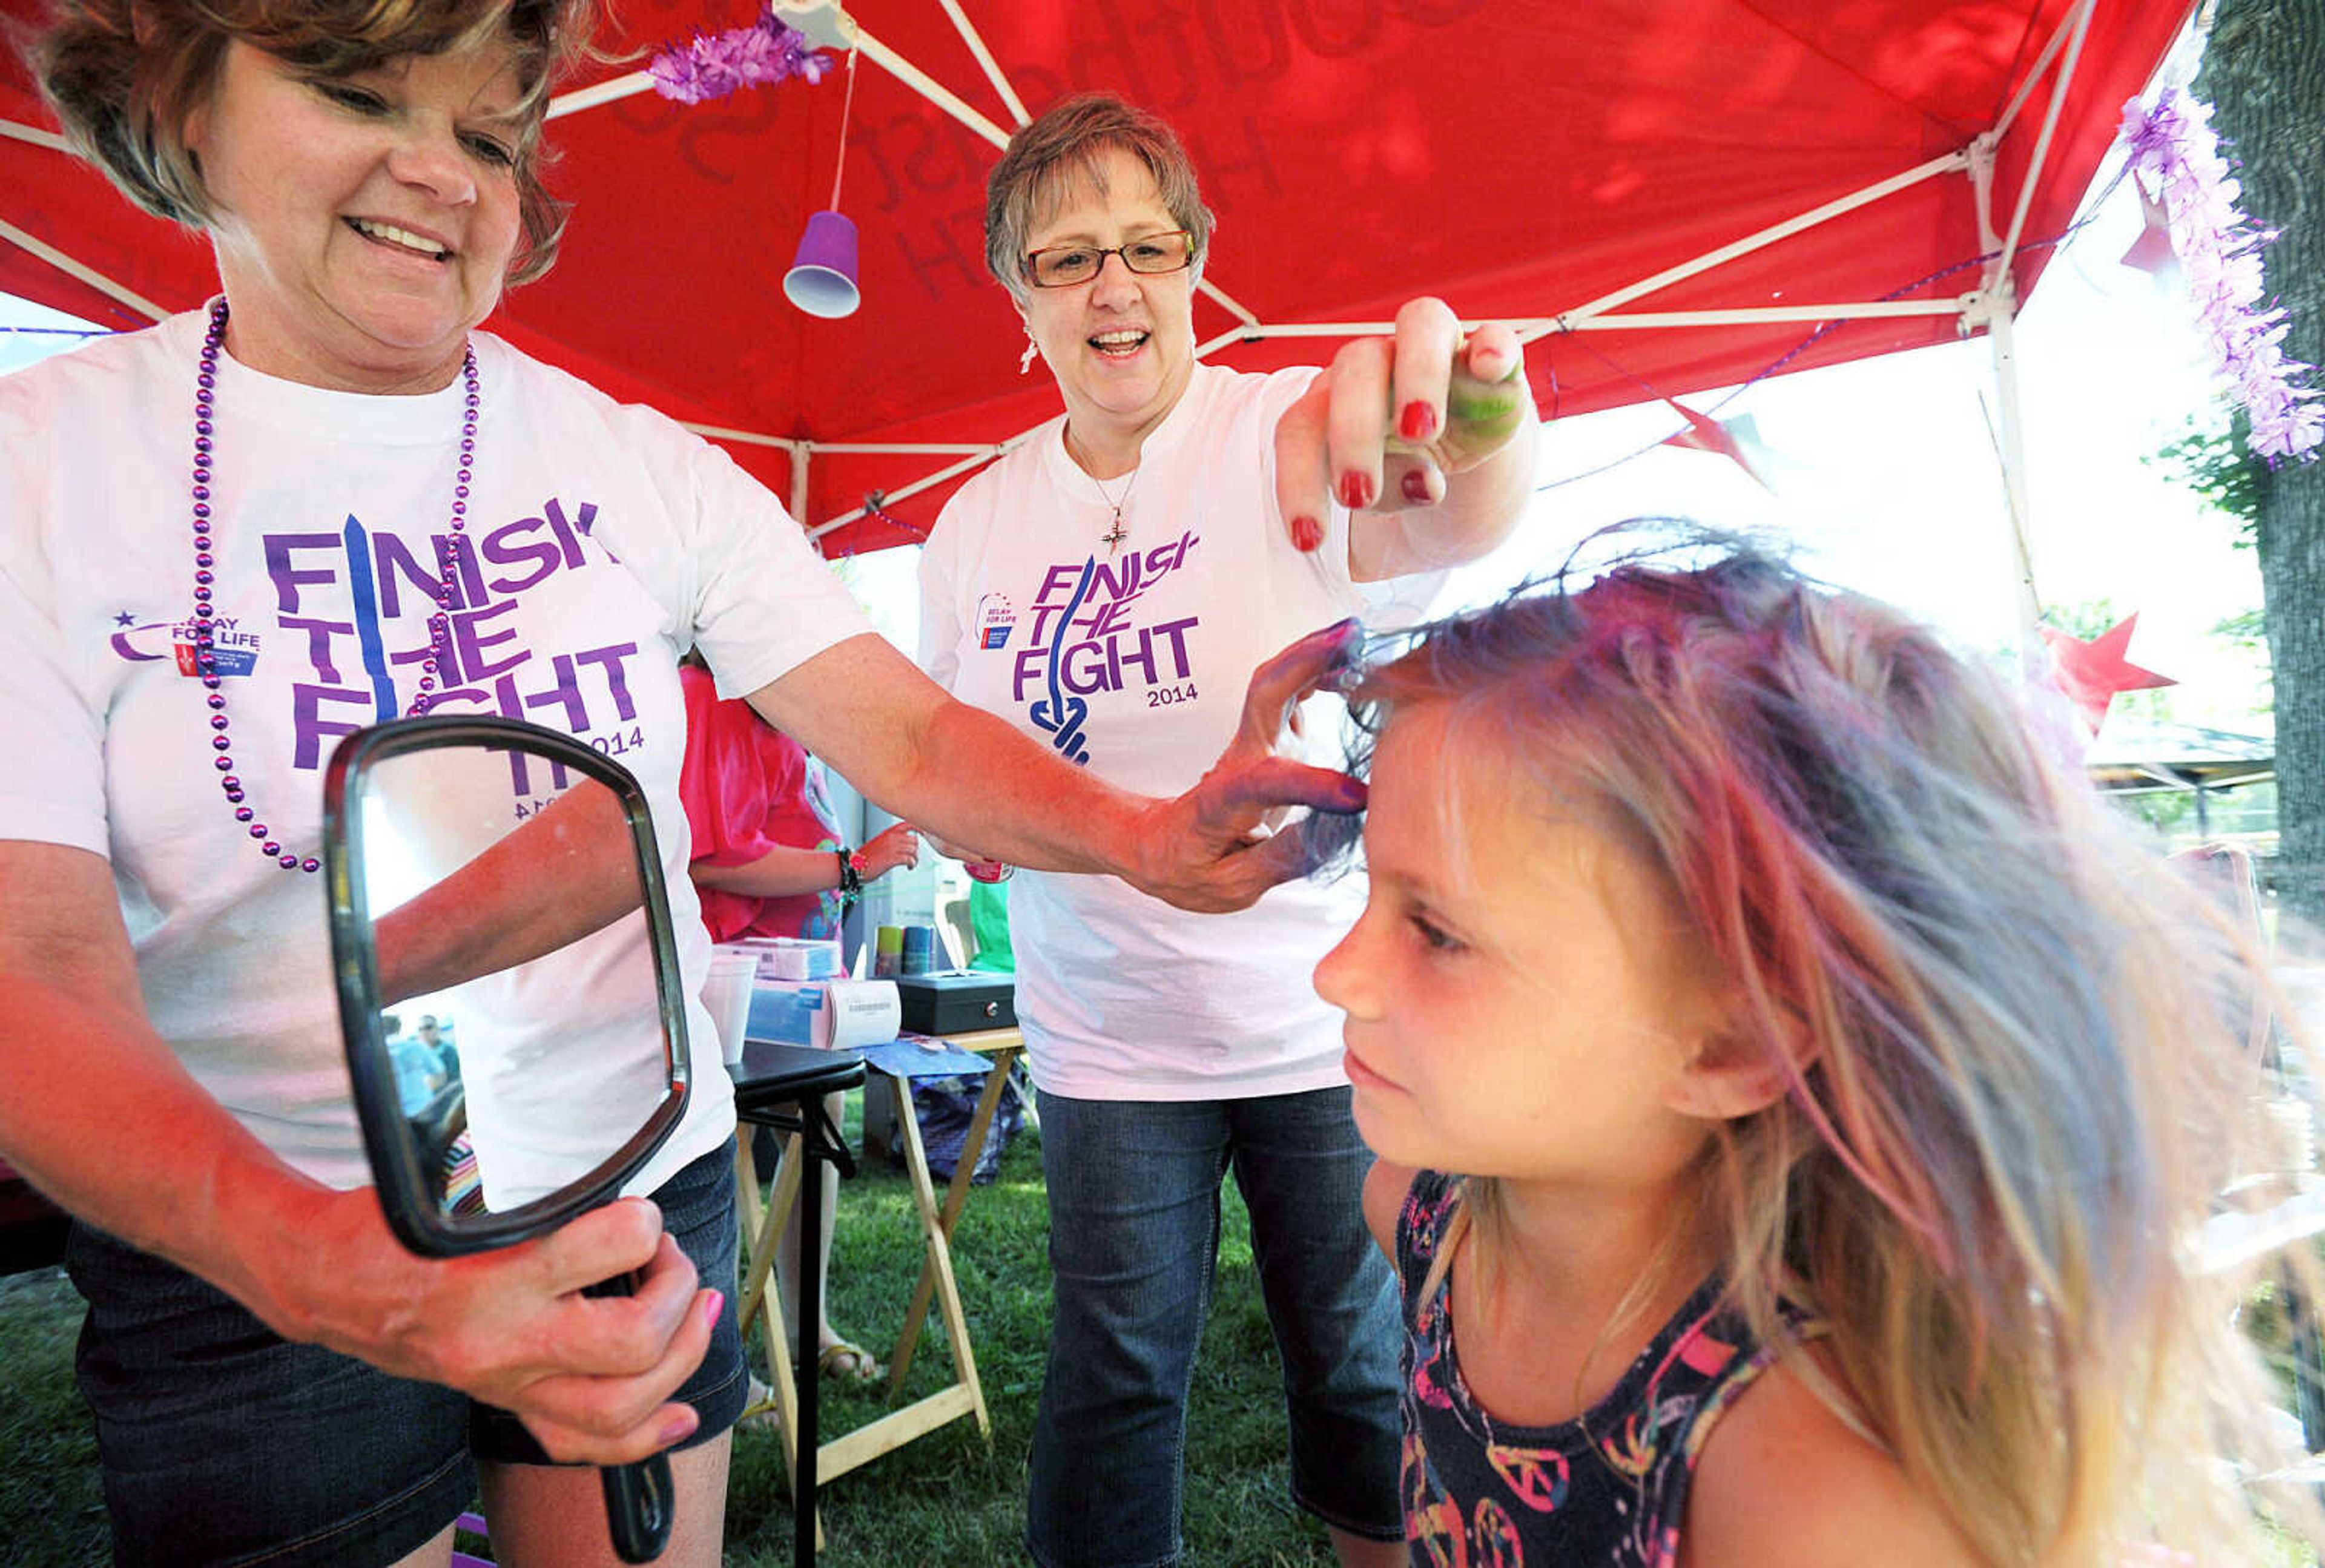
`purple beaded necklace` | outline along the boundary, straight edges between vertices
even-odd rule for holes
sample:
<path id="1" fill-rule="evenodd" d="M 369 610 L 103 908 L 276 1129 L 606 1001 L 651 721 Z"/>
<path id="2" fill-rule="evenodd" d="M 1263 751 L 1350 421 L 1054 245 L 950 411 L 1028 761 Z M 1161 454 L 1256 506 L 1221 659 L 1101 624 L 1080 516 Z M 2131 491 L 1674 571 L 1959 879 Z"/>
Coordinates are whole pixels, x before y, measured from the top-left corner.
<path id="1" fill-rule="evenodd" d="M 235 817 L 264 854 L 282 868 L 314 874 L 320 860 L 285 849 L 246 801 L 246 791 L 234 769 L 227 700 L 215 654 L 212 604 L 215 557 L 212 551 L 210 491 L 214 452 L 216 376 L 229 311 L 223 297 L 212 306 L 200 354 L 195 403 L 195 435 L 191 487 L 195 573 L 193 623 L 197 672 L 207 692 L 215 766 Z M 430 618 L 430 645 L 411 712 L 423 714 L 433 700 L 439 655 L 449 636 L 448 619 L 469 493 L 480 403 L 478 370 L 472 348 L 464 351 L 465 412 L 449 525 L 453 537 L 441 547 L 441 571 L 433 594 L 436 609 Z"/>

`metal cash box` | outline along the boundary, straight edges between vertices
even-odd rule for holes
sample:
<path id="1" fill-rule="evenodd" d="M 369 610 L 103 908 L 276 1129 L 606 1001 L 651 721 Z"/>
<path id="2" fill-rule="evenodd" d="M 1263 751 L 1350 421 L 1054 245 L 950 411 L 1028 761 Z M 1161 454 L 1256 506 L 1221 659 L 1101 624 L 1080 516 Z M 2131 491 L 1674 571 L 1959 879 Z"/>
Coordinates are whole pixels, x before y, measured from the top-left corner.
<path id="1" fill-rule="evenodd" d="M 899 993 L 903 1028 L 930 1035 L 1014 1026 L 1016 1021 L 1014 1005 L 1014 979 L 1011 975 L 976 971 L 949 971 L 919 975 L 892 977 Z"/>

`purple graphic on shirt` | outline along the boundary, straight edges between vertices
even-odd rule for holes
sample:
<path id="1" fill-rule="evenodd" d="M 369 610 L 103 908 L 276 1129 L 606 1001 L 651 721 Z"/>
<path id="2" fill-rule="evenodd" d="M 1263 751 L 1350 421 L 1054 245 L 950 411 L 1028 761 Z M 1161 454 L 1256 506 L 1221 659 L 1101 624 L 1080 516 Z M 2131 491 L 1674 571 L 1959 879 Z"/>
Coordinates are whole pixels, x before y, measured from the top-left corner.
<path id="1" fill-rule="evenodd" d="M 1020 620 L 1029 635 L 1011 654 L 1011 700 L 1024 704 L 1031 722 L 1049 735 L 1053 749 L 1079 765 L 1090 759 L 1083 733 L 1092 695 L 1137 689 L 1171 700 L 1192 700 L 1196 695 L 1187 634 L 1200 623 L 1193 615 L 1150 624 L 1138 617 L 1138 602 L 1154 585 L 1183 565 L 1200 536 L 1187 531 L 1178 541 L 1108 562 L 1095 557 L 1050 566 Z M 1007 630 L 996 640 L 987 626 L 979 636 L 982 647 L 997 650 L 1007 644 Z"/>
<path id="2" fill-rule="evenodd" d="M 584 501 L 570 519 L 561 502 L 552 496 L 538 516 L 522 518 L 481 533 L 456 551 L 446 537 L 433 541 L 439 561 L 450 559 L 451 598 L 445 636 L 435 651 L 440 690 L 430 708 L 432 712 L 481 711 L 545 723 L 582 738 L 637 718 L 625 663 L 640 651 L 632 640 L 550 654 L 523 642 L 514 618 L 523 595 L 560 572 L 593 564 L 580 540 L 590 533 L 597 508 Z M 293 684 L 294 765 L 305 770 L 319 765 L 324 743 L 372 721 L 361 710 L 374 706 L 361 650 L 366 626 L 310 612 L 301 589 L 314 587 L 331 608 L 344 602 L 349 562 L 342 535 L 267 535 L 267 569 L 275 589 L 278 626 L 301 636 L 314 682 Z M 421 610 L 440 587 L 437 562 L 421 561 L 395 535 L 371 534 L 371 575 L 382 623 Z M 385 650 L 386 663 L 411 677 L 431 652 L 424 635 L 411 646 Z"/>
<path id="3" fill-rule="evenodd" d="M 273 601 L 263 652 L 301 673 L 289 686 L 295 768 L 315 771 L 337 739 L 389 716 L 417 690 L 421 663 L 431 655 L 426 622 L 449 561 L 450 595 L 444 634 L 435 649 L 437 684 L 429 710 L 437 713 L 496 713 L 562 729 L 614 755 L 644 744 L 629 671 L 641 648 L 636 640 L 591 641 L 558 650 L 533 645 L 538 625 L 519 626 L 522 598 L 562 572 L 618 566 L 593 532 L 597 507 L 551 497 L 536 515 L 459 537 L 434 534 L 423 543 L 369 527 L 352 515 L 338 530 L 264 534 L 259 543 Z M 194 674 L 194 629 L 190 622 L 151 622 L 116 616 L 111 643 L 117 656 L 137 663 L 175 657 L 183 673 Z M 219 674 L 247 676 L 262 654 L 257 618 L 219 616 L 212 626 Z"/>

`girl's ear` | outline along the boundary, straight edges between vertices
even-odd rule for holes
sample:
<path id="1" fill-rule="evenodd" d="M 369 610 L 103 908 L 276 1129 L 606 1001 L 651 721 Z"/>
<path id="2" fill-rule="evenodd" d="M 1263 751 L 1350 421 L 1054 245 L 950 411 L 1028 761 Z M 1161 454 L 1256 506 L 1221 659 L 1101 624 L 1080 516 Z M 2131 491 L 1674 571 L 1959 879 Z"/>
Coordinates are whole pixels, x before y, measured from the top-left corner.
<path id="1" fill-rule="evenodd" d="M 1666 1095 L 1665 1107 L 1682 1115 L 1703 1119 L 1737 1120 L 1762 1110 L 1786 1096 L 1797 1072 L 1803 1072 L 1815 1053 L 1804 1038 L 1789 1035 L 1776 1049 L 1729 1031 L 1709 1034 L 1693 1057 L 1681 1067 Z"/>

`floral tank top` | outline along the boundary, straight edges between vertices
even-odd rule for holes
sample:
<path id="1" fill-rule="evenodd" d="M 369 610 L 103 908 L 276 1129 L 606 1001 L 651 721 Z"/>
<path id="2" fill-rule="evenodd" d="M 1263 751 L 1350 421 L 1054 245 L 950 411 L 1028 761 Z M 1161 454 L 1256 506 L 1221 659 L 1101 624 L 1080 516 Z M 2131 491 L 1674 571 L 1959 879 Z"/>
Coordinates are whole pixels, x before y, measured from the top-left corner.
<path id="1" fill-rule="evenodd" d="M 1399 1217 L 1395 1240 L 1407 1327 L 1403 1352 L 1401 1498 L 1414 1568 L 1671 1568 L 1676 1562 L 1691 1471 L 1716 1419 L 1774 1359 L 1774 1351 L 1756 1345 L 1734 1313 L 1717 1308 L 1721 1282 L 1709 1279 L 1653 1339 L 1603 1400 L 1579 1419 L 1543 1428 L 1498 1423 L 1474 1401 L 1459 1371 L 1445 1283 L 1426 1301 L 1419 1297 L 1447 1223 L 1461 1202 L 1461 1179 L 1424 1170 L 1415 1175 Z"/>

